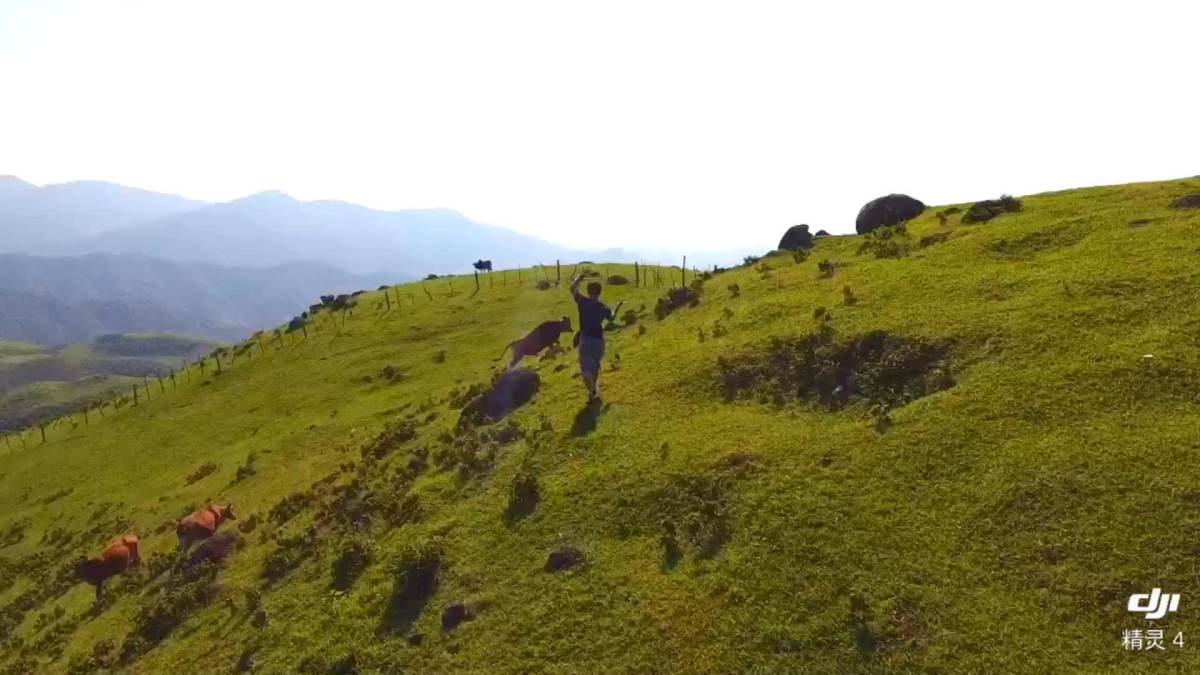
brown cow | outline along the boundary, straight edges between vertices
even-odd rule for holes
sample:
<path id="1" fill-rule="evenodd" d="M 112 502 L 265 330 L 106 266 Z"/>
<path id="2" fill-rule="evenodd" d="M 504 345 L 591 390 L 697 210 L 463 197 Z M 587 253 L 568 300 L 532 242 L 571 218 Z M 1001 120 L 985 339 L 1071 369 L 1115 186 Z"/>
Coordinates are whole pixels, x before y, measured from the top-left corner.
<path id="1" fill-rule="evenodd" d="M 225 520 L 237 520 L 232 503 L 225 506 L 213 504 L 194 512 L 179 523 L 176 530 L 180 549 L 185 550 L 190 547 L 192 543 L 206 539 L 213 535 Z"/>
<path id="2" fill-rule="evenodd" d="M 512 348 L 512 360 L 507 370 L 513 370 L 524 356 L 533 356 L 550 346 L 558 343 L 561 333 L 572 331 L 572 326 L 569 318 L 565 316 L 559 321 L 547 321 L 540 324 L 524 337 L 511 343 L 505 347 L 505 351 Z M 501 360 L 505 354 L 503 350 L 501 354 L 495 361 Z"/>
<path id="3" fill-rule="evenodd" d="M 128 534 L 115 539 L 102 551 L 98 557 L 79 561 L 76 565 L 75 572 L 78 577 L 96 587 L 96 599 L 98 603 L 103 596 L 103 584 L 105 580 L 140 564 L 139 548 L 139 539 L 136 535 Z"/>

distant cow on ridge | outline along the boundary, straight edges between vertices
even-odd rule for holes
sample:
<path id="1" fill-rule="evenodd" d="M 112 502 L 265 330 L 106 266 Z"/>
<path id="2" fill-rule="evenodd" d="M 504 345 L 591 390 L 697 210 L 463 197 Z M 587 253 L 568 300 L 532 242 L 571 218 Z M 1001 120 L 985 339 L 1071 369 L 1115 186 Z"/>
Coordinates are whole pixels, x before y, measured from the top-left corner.
<path id="1" fill-rule="evenodd" d="M 524 356 L 533 356 L 550 346 L 558 343 L 559 338 L 562 333 L 572 331 L 572 326 L 569 318 L 565 316 L 560 320 L 543 322 L 524 337 L 511 343 L 505 347 L 505 351 L 512 348 L 512 360 L 507 369 L 513 370 Z M 505 355 L 503 350 L 501 354 L 495 361 L 499 361 Z"/>
<path id="2" fill-rule="evenodd" d="M 186 550 L 194 542 L 206 539 L 214 534 L 222 523 L 227 520 L 237 520 L 232 503 L 222 506 L 213 504 L 194 512 L 181 521 L 176 529 L 180 550 Z"/>
<path id="3" fill-rule="evenodd" d="M 81 560 L 75 566 L 76 576 L 96 587 L 96 600 L 100 601 L 103 596 L 103 585 L 104 581 L 140 564 L 139 548 L 139 539 L 136 535 L 127 534 L 113 540 L 96 558 Z"/>

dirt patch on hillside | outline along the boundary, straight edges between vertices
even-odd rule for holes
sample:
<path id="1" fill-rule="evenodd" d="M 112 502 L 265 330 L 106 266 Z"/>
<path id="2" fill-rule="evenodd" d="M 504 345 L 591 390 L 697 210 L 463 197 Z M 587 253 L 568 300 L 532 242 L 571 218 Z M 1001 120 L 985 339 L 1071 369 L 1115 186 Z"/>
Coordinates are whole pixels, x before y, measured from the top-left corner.
<path id="1" fill-rule="evenodd" d="M 718 359 L 718 381 L 725 400 L 749 399 L 778 404 L 805 402 L 816 403 L 831 410 L 838 410 L 856 402 L 897 406 L 952 386 L 955 382 L 949 366 L 949 345 L 931 343 L 877 331 L 840 341 L 822 334 L 812 334 L 786 339 L 777 338 L 755 351 Z"/>

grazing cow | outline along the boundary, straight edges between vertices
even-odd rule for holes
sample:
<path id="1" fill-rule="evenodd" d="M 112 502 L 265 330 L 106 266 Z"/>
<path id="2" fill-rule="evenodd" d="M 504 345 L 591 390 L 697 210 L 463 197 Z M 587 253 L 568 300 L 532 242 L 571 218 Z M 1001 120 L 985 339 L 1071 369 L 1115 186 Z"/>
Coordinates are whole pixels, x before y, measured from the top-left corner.
<path id="1" fill-rule="evenodd" d="M 97 603 L 103 598 L 103 582 L 109 578 L 125 572 L 129 568 L 138 566 L 140 562 L 138 546 L 139 538 L 131 533 L 115 539 L 102 551 L 98 557 L 79 561 L 76 565 L 75 572 L 79 578 L 95 586 Z"/>
<path id="2" fill-rule="evenodd" d="M 473 265 L 474 268 L 479 271 L 492 271 L 492 260 L 481 260 L 476 261 Z"/>
<path id="3" fill-rule="evenodd" d="M 572 331 L 570 319 L 564 316 L 560 321 L 545 321 L 524 337 L 506 345 L 505 350 L 512 349 L 512 360 L 507 369 L 512 371 L 524 356 L 534 356 L 553 344 L 557 344 L 561 333 Z M 501 354 L 495 361 L 501 360 L 505 354 L 503 350 Z"/>
<path id="4" fill-rule="evenodd" d="M 206 539 L 214 534 L 222 523 L 227 520 L 237 520 L 232 503 L 222 507 L 214 504 L 194 512 L 179 523 L 176 530 L 180 550 L 187 550 L 192 543 Z"/>

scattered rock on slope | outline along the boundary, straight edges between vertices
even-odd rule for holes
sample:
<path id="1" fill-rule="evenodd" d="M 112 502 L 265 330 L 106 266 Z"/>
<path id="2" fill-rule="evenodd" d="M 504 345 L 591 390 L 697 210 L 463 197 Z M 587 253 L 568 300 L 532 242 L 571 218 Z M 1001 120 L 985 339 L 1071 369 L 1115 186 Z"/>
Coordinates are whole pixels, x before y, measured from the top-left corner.
<path id="1" fill-rule="evenodd" d="M 856 219 L 856 230 L 858 234 L 866 234 L 882 227 L 890 226 L 907 221 L 921 214 L 926 208 L 922 202 L 909 196 L 901 194 L 892 194 L 872 200 L 862 207 Z"/>
<path id="2" fill-rule="evenodd" d="M 789 250 L 794 251 L 798 250 L 809 249 L 813 247 L 812 235 L 807 224 L 801 224 L 790 227 L 785 233 L 781 239 L 777 248 L 783 250 Z"/>

